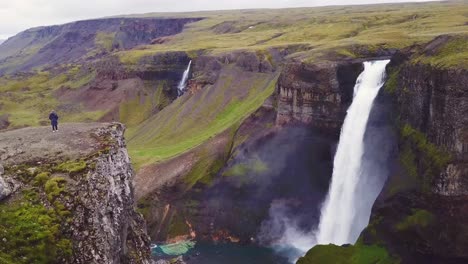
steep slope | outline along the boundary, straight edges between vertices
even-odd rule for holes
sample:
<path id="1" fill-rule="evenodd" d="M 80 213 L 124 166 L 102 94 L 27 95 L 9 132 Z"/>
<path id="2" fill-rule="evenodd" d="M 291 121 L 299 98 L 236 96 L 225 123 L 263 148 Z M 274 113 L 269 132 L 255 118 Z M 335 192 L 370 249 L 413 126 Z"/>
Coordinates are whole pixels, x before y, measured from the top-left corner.
<path id="1" fill-rule="evenodd" d="M 203 79 L 201 90 L 196 91 L 198 84 L 192 83 L 193 92 L 187 93 L 156 115 L 150 118 L 135 129 L 129 133 L 129 144 L 132 155 L 137 166 L 169 158 L 183 153 L 240 122 L 251 113 L 260 107 L 267 98 L 273 93 L 278 74 L 270 70 L 266 72 L 258 72 L 259 63 L 257 62 L 256 71 L 247 71 L 233 64 L 222 65 L 222 59 L 210 58 L 212 64 L 217 65 L 212 73 L 216 75 L 214 82 L 206 84 Z M 194 72 L 195 75 L 204 72 Z M 197 66 L 197 60 L 193 63 Z"/>
<path id="2" fill-rule="evenodd" d="M 51 133 L 47 127 L 29 128 L 0 133 L 0 207 L 2 212 L 0 216 L 2 239 L 0 243 L 0 263 L 149 263 L 149 244 L 143 220 L 133 209 L 134 204 L 132 182 L 133 172 L 123 139 L 124 127 L 120 124 L 114 124 L 68 124 L 60 127 L 59 133 Z"/>
<path id="3" fill-rule="evenodd" d="M 150 44 L 153 39 L 176 34 L 181 32 L 185 24 L 200 20 L 199 18 L 181 19 L 161 19 L 143 18 L 139 19 L 123 18 L 108 18 L 110 19 L 88 20 L 75 22 L 63 25 L 35 28 L 24 31 L 9 39 L 0 46 L 0 73 L 7 72 L 27 71 L 37 67 L 52 66 L 56 64 L 75 63 L 80 60 L 98 57 L 113 50 L 130 49 L 138 45 Z"/>

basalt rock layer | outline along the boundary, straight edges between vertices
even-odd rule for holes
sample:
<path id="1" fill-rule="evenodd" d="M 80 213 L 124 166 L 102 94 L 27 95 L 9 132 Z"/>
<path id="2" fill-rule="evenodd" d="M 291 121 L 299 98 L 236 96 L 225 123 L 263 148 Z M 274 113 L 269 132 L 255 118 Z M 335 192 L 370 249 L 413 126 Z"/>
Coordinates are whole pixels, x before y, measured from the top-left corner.
<path id="1" fill-rule="evenodd" d="M 278 109 L 277 124 L 280 125 L 292 122 L 299 122 L 309 124 L 316 128 L 326 130 L 336 134 L 339 130 L 343 121 L 347 108 L 351 102 L 352 98 L 354 84 L 359 74 L 362 70 L 362 64 L 358 62 L 342 63 L 328 62 L 314 64 L 298 63 L 287 64 L 284 69 L 278 82 Z"/>

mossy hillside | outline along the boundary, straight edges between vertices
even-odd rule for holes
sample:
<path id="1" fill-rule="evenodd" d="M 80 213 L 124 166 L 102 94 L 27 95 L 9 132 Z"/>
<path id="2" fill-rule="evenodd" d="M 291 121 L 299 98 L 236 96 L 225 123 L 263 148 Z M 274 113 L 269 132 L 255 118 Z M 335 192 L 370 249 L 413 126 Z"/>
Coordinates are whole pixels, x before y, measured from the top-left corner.
<path id="1" fill-rule="evenodd" d="M 390 94 L 394 94 L 398 86 L 398 76 L 400 72 L 400 70 L 399 68 L 395 68 L 391 70 L 388 76 L 388 78 L 386 82 L 385 83 L 384 88 L 385 92 Z"/>
<path id="2" fill-rule="evenodd" d="M 430 142 L 425 134 L 408 124 L 398 125 L 400 137 L 399 142 L 398 161 L 402 169 L 391 176 L 385 188 L 387 198 L 401 192 L 412 190 L 427 193 L 431 192 L 434 179 L 442 172 L 452 159 L 450 153 Z"/>
<path id="3" fill-rule="evenodd" d="M 72 89 L 85 85 L 92 81 L 95 77 L 95 72 L 87 72 L 80 70 L 80 66 L 65 66 L 68 68 L 59 73 L 54 73 L 43 71 L 32 73 L 25 76 L 0 76 L 0 115 L 8 115 L 12 127 L 36 126 L 48 123 L 48 114 L 53 109 L 59 110 L 59 106 L 63 103 L 57 100 L 54 94 L 60 87 L 68 87 Z M 86 112 L 81 106 L 76 105 L 73 111 L 61 116 L 61 122 L 70 122 L 95 121 L 102 117 L 103 111 L 92 111 Z"/>
<path id="4" fill-rule="evenodd" d="M 260 107 L 263 103 L 274 91 L 278 74 L 255 73 L 245 72 L 235 67 L 229 66 L 222 71 L 218 80 L 215 85 L 207 87 L 201 91 L 194 94 L 186 94 L 133 130 L 131 128 L 128 133 L 128 145 L 133 160 L 137 167 L 150 163 L 163 160 L 185 152 L 191 149 L 240 122 Z"/>
<path id="5" fill-rule="evenodd" d="M 119 120 L 124 123 L 131 128 L 135 127 L 140 124 L 154 114 L 161 110 L 165 107 L 171 103 L 171 98 L 166 94 L 165 89 L 167 85 L 166 81 L 161 81 L 155 82 L 147 81 L 145 84 L 145 92 L 138 94 L 134 99 L 121 103 L 119 107 Z M 156 85 L 156 89 L 152 88 Z"/>
<path id="6" fill-rule="evenodd" d="M 391 256 L 385 248 L 379 246 L 373 245 L 368 246 L 368 245 L 359 244 L 347 246 L 342 246 L 342 247 L 330 244 L 331 245 L 318 245 L 309 250 L 306 255 L 298 260 L 297 264 L 329 263 L 340 264 L 395 264 L 400 262 Z"/>
<path id="7" fill-rule="evenodd" d="M 429 64 L 436 67 L 443 68 L 461 68 L 468 69 L 468 44 L 467 46 L 468 39 L 468 35 L 460 35 L 453 37 L 439 47 L 436 48 L 435 51 L 431 51 L 425 52 L 429 54 L 418 55 L 414 58 L 412 60 L 413 63 L 422 63 Z"/>
<path id="8" fill-rule="evenodd" d="M 236 123 L 229 128 L 223 134 L 229 137 L 229 142 L 221 149 L 217 149 L 217 146 L 213 147 L 209 142 L 197 148 L 196 156 L 198 160 L 184 178 L 186 190 L 190 190 L 195 184 L 200 184 L 210 187 L 213 183 L 216 177 L 225 165 L 228 159 L 230 158 L 233 145 L 240 124 Z"/>
<path id="9" fill-rule="evenodd" d="M 446 166 L 450 162 L 451 158 L 450 154 L 429 142 L 425 134 L 419 131 L 408 124 L 404 124 L 401 129 L 400 136 L 402 142 L 400 148 L 402 150 L 400 153 L 400 161 L 408 176 L 413 179 L 417 178 L 419 183 L 420 189 L 426 192 L 430 191 L 434 179 Z"/>
<path id="10" fill-rule="evenodd" d="M 412 214 L 411 214 L 407 216 L 400 222 L 395 225 L 395 228 L 399 231 L 403 231 L 414 228 L 422 228 L 422 229 L 426 228 L 433 223 L 434 223 L 435 217 L 432 213 L 426 210 L 422 209 L 412 209 Z"/>
<path id="11" fill-rule="evenodd" d="M 464 15 L 467 10 L 466 4 L 453 2 L 448 3 L 400 4 L 336 7 L 302 8 L 282 10 L 260 10 L 238 11 L 182 13 L 176 14 L 146 14 L 142 16 L 181 17 L 206 17 L 199 22 L 188 24 L 182 33 L 170 37 L 170 40 L 162 44 L 146 46 L 142 49 L 118 52 L 119 56 L 124 63 L 134 62 L 145 56 L 160 52 L 175 51 L 203 51 L 215 54 L 224 53 L 242 49 L 258 51 L 265 50 L 271 47 L 281 47 L 297 45 L 309 46 L 311 50 L 296 55 L 301 58 L 316 58 L 328 54 L 332 51 L 336 51 L 350 57 L 360 56 L 350 51 L 350 47 L 359 45 L 386 49 L 407 47 L 413 44 L 426 42 L 441 34 L 464 34 L 468 33 Z"/>
<path id="12" fill-rule="evenodd" d="M 202 150 L 199 154 L 199 160 L 192 168 L 188 174 L 184 177 L 184 181 L 187 189 L 192 188 L 195 184 L 200 183 L 207 185 L 211 185 L 214 179 L 217 174 L 223 167 L 225 163 L 226 157 L 229 153 L 225 153 L 225 155 L 220 155 L 216 153 L 211 153 Z"/>
<path id="13" fill-rule="evenodd" d="M 112 51 L 116 32 L 98 32 L 95 37 L 95 45 L 106 51 Z"/>

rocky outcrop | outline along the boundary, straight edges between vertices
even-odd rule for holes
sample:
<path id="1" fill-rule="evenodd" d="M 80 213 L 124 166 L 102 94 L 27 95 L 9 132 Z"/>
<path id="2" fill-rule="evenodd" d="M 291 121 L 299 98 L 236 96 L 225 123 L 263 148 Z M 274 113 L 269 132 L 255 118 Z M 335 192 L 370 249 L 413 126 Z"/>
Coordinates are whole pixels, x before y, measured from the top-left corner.
<path id="1" fill-rule="evenodd" d="M 344 118 L 345 112 L 352 99 L 353 89 L 355 82 L 362 69 L 362 64 L 359 62 L 352 62 L 345 64 L 340 64 L 333 62 L 323 62 L 314 64 L 298 63 L 294 63 L 286 65 L 280 77 L 277 90 L 278 96 L 278 109 L 277 124 L 281 125 L 292 122 L 299 122 L 312 125 L 314 127 L 330 131 L 334 133 L 338 133 Z"/>
<path id="2" fill-rule="evenodd" d="M 23 221 L 22 215 L 13 213 L 29 203 L 33 206 L 45 206 L 49 211 L 50 217 L 62 222 L 61 227 L 55 227 L 49 237 L 42 237 L 34 243 L 54 243 L 47 240 L 52 238 L 61 241 L 51 245 L 52 258 L 61 263 L 150 263 L 149 240 L 146 234 L 145 224 L 141 216 L 133 210 L 134 203 L 132 182 L 133 178 L 133 171 L 125 145 L 123 134 L 125 129 L 123 125 L 115 123 L 113 124 L 74 124 L 61 126 L 59 133 L 51 133 L 48 128 L 29 128 L 0 133 L 1 162 L 5 167 L 5 173 L 0 175 L 0 183 L 4 186 L 5 179 L 12 179 L 20 184 L 22 193 L 28 192 L 35 197 L 23 202 L 21 192 L 10 189 L 10 197 L 2 202 L 11 203 L 10 208 L 14 208 L 11 217 L 19 222 Z M 4 239 L 0 243 L 2 251 L 10 247 L 13 239 L 3 232 Z M 34 247 L 23 240 L 23 247 Z M 39 249 L 36 255 L 48 254 Z M 38 215 L 34 218 L 44 221 L 42 216 Z M 16 261 L 14 252 L 11 256 L 12 261 Z M 18 262 L 29 261 L 26 257 Z M 40 215 L 42 211 L 31 211 Z M 21 202 L 15 207 L 16 201 Z M 26 226 L 24 232 L 29 232 Z"/>
<path id="3" fill-rule="evenodd" d="M 76 194 L 79 198 L 80 202 L 73 212 L 72 237 L 75 244 L 73 255 L 73 263 L 148 263 L 148 240 L 144 229 L 145 225 L 143 219 L 133 209 L 134 200 L 132 186 L 133 172 L 123 137 L 124 128 L 120 124 L 110 128 L 99 129 L 94 133 L 98 137 L 104 137 L 112 143 L 106 153 L 95 158 L 95 168 L 87 173 L 86 177 L 81 178 L 76 185 Z"/>
<path id="4" fill-rule="evenodd" d="M 0 163 L 0 201 L 1 201 L 8 197 L 13 193 L 17 191 L 20 186 L 19 182 L 18 182 L 12 178 L 4 176 L 4 169 L 2 165 Z"/>

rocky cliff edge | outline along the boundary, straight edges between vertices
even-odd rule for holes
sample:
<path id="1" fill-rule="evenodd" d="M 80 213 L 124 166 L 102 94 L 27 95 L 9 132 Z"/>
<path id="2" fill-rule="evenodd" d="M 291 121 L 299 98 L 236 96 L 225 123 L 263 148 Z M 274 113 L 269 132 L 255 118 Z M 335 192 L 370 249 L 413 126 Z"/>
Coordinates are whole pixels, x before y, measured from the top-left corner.
<path id="1" fill-rule="evenodd" d="M 0 133 L 0 223 L 0 263 L 7 263 L 150 263 L 149 240 L 146 234 L 144 221 L 133 209 L 133 172 L 123 136 L 125 128 L 121 123 L 110 124 L 68 124 L 60 127 L 59 132 L 53 133 L 46 127 L 27 128 Z"/>

